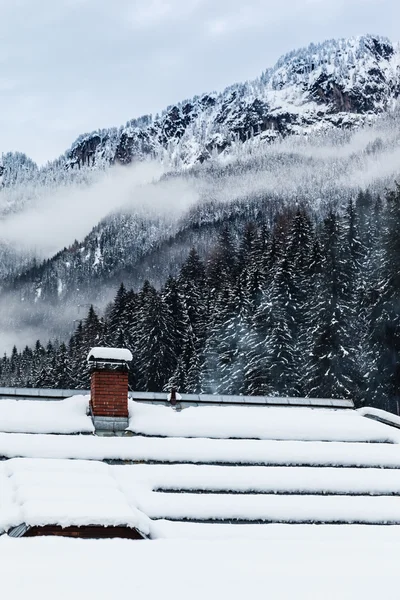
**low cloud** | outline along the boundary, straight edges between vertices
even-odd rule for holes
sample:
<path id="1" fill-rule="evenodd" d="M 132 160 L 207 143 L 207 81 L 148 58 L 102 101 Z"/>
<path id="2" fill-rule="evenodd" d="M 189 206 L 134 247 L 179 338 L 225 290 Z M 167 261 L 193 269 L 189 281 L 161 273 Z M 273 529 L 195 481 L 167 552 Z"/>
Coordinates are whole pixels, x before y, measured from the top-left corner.
<path id="1" fill-rule="evenodd" d="M 112 211 L 133 211 L 138 214 L 175 223 L 195 204 L 212 200 L 216 203 L 213 207 L 205 206 L 208 218 L 218 218 L 219 212 L 218 202 L 229 204 L 235 200 L 257 198 L 262 202 L 306 201 L 322 212 L 331 201 L 337 206 L 343 206 L 348 198 L 354 197 L 360 189 L 370 188 L 372 192 L 381 193 L 398 178 L 400 169 L 400 116 L 393 114 L 374 125 L 354 132 L 336 130 L 324 135 L 316 135 L 308 139 L 292 137 L 278 143 L 267 145 L 257 138 L 231 149 L 231 155 L 218 157 L 213 165 L 207 163 L 183 174 L 168 175 L 160 164 L 150 162 L 130 167 L 116 167 L 95 176 L 92 185 L 64 187 L 38 197 L 34 205 L 24 212 L 10 216 L 0 223 L 0 239 L 7 238 L 15 247 L 39 251 L 48 256 L 73 242 L 75 238 L 80 240 L 104 217 Z M 14 343 L 21 347 L 39 338 L 43 341 L 56 334 L 65 337 L 75 325 L 74 321 L 85 316 L 88 303 L 93 302 L 102 309 L 115 293 L 106 283 L 81 299 L 76 297 L 69 303 L 63 302 L 62 308 L 49 306 L 41 302 L 30 304 L 19 294 L 0 297 L 0 349 L 9 351 Z M 80 312 L 79 302 L 86 308 Z M 180 256 L 186 255 L 182 246 Z"/>
<path id="2" fill-rule="evenodd" d="M 149 161 L 130 167 L 115 167 L 97 175 L 91 185 L 81 185 L 61 186 L 50 191 L 43 188 L 39 196 L 29 208 L 16 214 L 10 214 L 0 222 L 0 239 L 19 250 L 33 252 L 40 256 L 50 256 L 64 247 L 73 243 L 75 239 L 82 240 L 98 222 L 111 213 L 119 210 L 132 211 L 149 216 L 156 215 L 171 219 L 179 218 L 180 214 L 197 200 L 197 195 L 193 187 L 181 179 L 162 180 L 163 168 L 159 163 Z"/>

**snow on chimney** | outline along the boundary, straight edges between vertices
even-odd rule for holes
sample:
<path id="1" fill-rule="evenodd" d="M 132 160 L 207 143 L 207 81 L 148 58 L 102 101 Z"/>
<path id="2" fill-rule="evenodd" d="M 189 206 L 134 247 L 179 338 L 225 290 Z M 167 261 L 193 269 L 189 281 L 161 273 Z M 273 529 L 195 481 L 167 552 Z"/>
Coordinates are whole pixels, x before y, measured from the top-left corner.
<path id="1" fill-rule="evenodd" d="M 91 399 L 90 403 L 96 432 L 113 432 L 124 431 L 128 425 L 128 362 L 132 361 L 132 355 L 129 350 L 118 348 L 96 347 L 90 350 L 87 358 L 91 371 Z"/>

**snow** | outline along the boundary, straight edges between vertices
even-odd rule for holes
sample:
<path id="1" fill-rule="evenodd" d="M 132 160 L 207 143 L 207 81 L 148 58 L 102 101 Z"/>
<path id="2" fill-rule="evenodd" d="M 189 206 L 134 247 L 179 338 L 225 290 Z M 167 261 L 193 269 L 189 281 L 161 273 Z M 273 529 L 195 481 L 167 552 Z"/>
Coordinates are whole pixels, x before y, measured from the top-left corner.
<path id="1" fill-rule="evenodd" d="M 353 442 L 358 441 L 389 442 L 400 436 L 396 431 L 386 425 L 366 419 L 356 411 L 300 407 L 267 407 L 205 406 L 189 407 L 177 412 L 166 406 L 140 403 L 130 401 L 129 406 L 130 419 L 128 429 L 136 433 L 157 436 L 224 438 L 246 438 L 280 440 L 303 440 L 344 441 Z"/>
<path id="2" fill-rule="evenodd" d="M 159 490 L 215 492 L 279 493 L 332 494 L 400 494 L 400 469 L 361 468 L 277 467 L 241 466 L 189 465 L 185 464 L 175 465 L 153 465 L 139 464 L 135 465 L 114 466 L 114 474 L 123 489 L 130 490 L 135 494 Z"/>
<path id="3" fill-rule="evenodd" d="M 11 481 L 0 464 L 0 536 L 9 526 L 9 524 L 17 524 L 19 519 L 19 507 L 15 504 L 13 494 L 13 488 L 11 484 Z"/>
<path id="4" fill-rule="evenodd" d="M 400 470 L 339 468 L 233 467 L 182 465 L 131 465 L 114 467 L 114 474 L 124 492 L 136 506 L 152 518 L 206 520 L 241 520 L 289 522 L 347 522 L 400 523 L 400 504 L 397 497 L 400 493 Z"/>
<path id="5" fill-rule="evenodd" d="M 93 347 L 89 352 L 87 359 L 102 360 L 123 361 L 128 362 L 132 361 L 133 357 L 131 352 L 127 349 L 118 348 L 98 347 Z"/>
<path id="6" fill-rule="evenodd" d="M 93 268 L 102 262 L 102 255 L 101 248 L 98 246 L 95 251 L 94 259 L 93 264 Z"/>
<path id="7" fill-rule="evenodd" d="M 28 597 L 54 600 L 55 589 L 59 600 L 94 597 L 100 600 L 113 597 L 129 597 L 133 595 L 144 600 L 166 598 L 199 600 L 221 598 L 236 600 L 266 596 L 282 600 L 309 600 L 313 599 L 336 600 L 367 600 L 395 597 L 398 584 L 398 560 L 400 544 L 390 528 L 384 528 L 385 535 L 377 534 L 377 528 L 368 528 L 368 533 L 344 539 L 324 539 L 326 529 L 317 528 L 318 535 L 309 538 L 306 532 L 288 539 L 260 540 L 167 540 L 145 541 L 117 540 L 79 540 L 56 538 L 11 539 L 6 537 L 0 538 L 0 574 L 2 595 L 13 600 L 24 600 Z"/>
<path id="8" fill-rule="evenodd" d="M 384 444 L 325 442 L 282 441 L 268 440 L 222 440 L 199 438 L 194 439 L 176 438 L 153 438 L 137 436 L 128 438 L 85 436 L 13 434 L 0 433 L 0 457 L 55 458 L 99 460 L 150 461 L 192 463 L 211 463 L 263 465 L 357 466 L 372 467 L 400 468 L 400 446 L 396 444 Z"/>
<path id="9" fill-rule="evenodd" d="M 58 525 L 65 527 L 72 525 L 77 526 L 92 525 L 136 527 L 147 535 L 149 531 L 149 519 L 137 509 L 134 503 L 129 503 L 126 496 L 119 488 L 111 467 L 103 463 L 89 462 L 15 459 L 5 462 L 0 468 L 1 477 L 9 479 L 4 493 L 0 488 L 0 507 L 3 503 L 6 507 L 5 515 L 1 517 L 0 526 L 7 531 L 11 527 L 23 523 L 33 526 Z M 10 485 L 13 490 L 10 496 Z"/>
<path id="10" fill-rule="evenodd" d="M 376 540 L 389 540 L 398 541 L 400 533 L 400 525 L 394 525 L 363 525 L 355 524 L 337 525 L 333 524 L 325 525 L 321 524 L 317 526 L 306 524 L 241 524 L 177 522 L 160 519 L 151 523 L 151 536 L 155 539 L 169 538 L 198 540 L 203 539 L 242 539 L 253 540 L 257 539 L 268 540 L 299 540 L 299 539 L 328 542 L 343 541 L 351 541 L 355 539 Z"/>
<path id="11" fill-rule="evenodd" d="M 256 521 L 298 523 L 307 522 L 314 523 L 351 523 L 400 524 L 400 503 L 398 497 L 378 496 L 346 496 L 286 495 L 215 494 L 171 493 L 150 493 L 141 495 L 138 499 L 138 508 L 153 519 L 160 518 L 178 520 L 203 520 Z"/>
<path id="12" fill-rule="evenodd" d="M 390 424 L 397 427 L 400 427 L 400 417 L 392 413 L 387 412 L 387 411 L 371 407 L 363 407 L 357 410 L 363 416 L 372 418 L 381 421 L 386 422 L 386 424 Z"/>
<path id="13" fill-rule="evenodd" d="M 0 463 L 0 533 L 22 523 L 34 526 L 53 525 L 119 525 L 134 527 L 156 538 L 175 536 L 185 538 L 193 531 L 197 540 L 207 537 L 209 529 L 189 529 L 183 521 L 203 521 L 273 523 L 336 523 L 400 524 L 400 432 L 394 428 L 366 417 L 362 411 L 304 407 L 212 406 L 191 406 L 178 412 L 167 406 L 130 401 L 130 429 L 138 435 L 121 437 L 71 436 L 66 433 L 94 431 L 88 412 L 89 396 L 75 396 L 66 400 L 53 402 L 4 400 L 0 402 L 0 457 L 11 459 Z M 229 538 L 248 536 L 256 541 L 274 539 L 274 529 L 227 529 Z M 153 464 L 108 465 L 102 460 L 163 463 Z M 222 537 L 224 529 L 217 527 L 215 538 Z"/>
<path id="14" fill-rule="evenodd" d="M 77 395 L 61 401 L 22 400 L 6 399 L 0 401 L 0 431 L 7 433 L 37 433 L 45 434 L 50 433 L 57 434 L 90 433 L 94 431 L 93 424 L 88 412 L 90 396 Z"/>

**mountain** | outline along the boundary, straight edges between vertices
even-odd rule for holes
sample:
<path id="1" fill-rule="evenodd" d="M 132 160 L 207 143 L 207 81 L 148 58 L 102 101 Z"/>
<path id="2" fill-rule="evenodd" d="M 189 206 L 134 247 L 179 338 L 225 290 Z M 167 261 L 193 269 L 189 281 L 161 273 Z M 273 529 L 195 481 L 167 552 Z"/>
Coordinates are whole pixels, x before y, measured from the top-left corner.
<path id="1" fill-rule="evenodd" d="M 21 153 L 3 155 L 3 184 L 9 186 L 15 183 L 38 178 L 48 184 L 56 178 L 55 173 L 63 171 L 75 172 L 83 167 L 100 168 L 114 163 L 127 164 L 149 156 L 168 161 L 174 168 L 203 162 L 216 153 L 228 152 L 233 143 L 258 136 L 267 142 L 290 135 L 303 135 L 338 128 L 353 128 L 371 122 L 380 114 L 392 108 L 400 93 L 400 47 L 383 37 L 368 35 L 347 39 L 331 40 L 291 52 L 280 58 L 274 67 L 266 70 L 257 80 L 232 85 L 220 93 L 207 93 L 168 107 L 161 115 L 146 115 L 130 121 L 123 127 L 104 129 L 81 135 L 61 157 L 40 169 Z"/>
<path id="2" fill-rule="evenodd" d="M 392 106 L 400 91 L 400 49 L 387 39 L 373 36 L 364 36 L 345 40 L 332 40 L 287 54 L 278 61 L 274 68 L 266 70 L 257 80 L 231 86 L 222 92 L 205 94 L 169 107 L 158 117 L 146 116 L 130 121 L 121 129 L 103 130 L 79 137 L 66 155 L 66 168 L 71 169 L 106 162 L 127 164 L 148 155 L 162 156 L 166 151 L 175 166 L 188 165 L 207 160 L 214 153 L 224 152 L 236 140 L 244 141 L 254 136 L 260 136 L 267 141 L 291 134 L 299 135 L 329 129 L 333 127 L 348 128 L 366 123 Z"/>
<path id="3" fill-rule="evenodd" d="M 99 223 L 94 222 L 85 239 L 76 240 L 45 261 L 19 256 L 13 258 L 9 244 L 0 245 L 1 264 L 0 331 L 8 331 L 24 344 L 39 337 L 62 336 L 71 331 L 91 303 L 103 310 L 121 281 L 138 290 L 146 277 L 159 287 L 170 274 L 177 274 L 192 245 L 206 260 L 221 230 L 228 225 L 234 235 L 240 236 L 247 222 L 273 224 L 278 209 L 298 203 L 308 206 L 315 219 L 321 219 L 333 205 L 339 210 L 362 189 L 377 195 L 392 184 L 398 173 L 400 139 L 399 112 L 395 107 L 400 90 L 400 48 L 383 37 L 363 36 L 346 40 L 332 40 L 290 53 L 254 81 L 233 85 L 222 92 L 202 95 L 168 108 L 161 115 L 143 117 L 131 121 L 124 127 L 102 130 L 80 136 L 68 151 L 56 160 L 41 168 L 22 153 L 4 153 L 1 169 L 0 222 L 11 213 L 21 213 L 45 193 L 48 198 L 61 187 L 67 189 L 66 202 L 77 189 L 92 189 L 98 175 L 113 166 L 151 160 L 164 163 L 164 174 L 152 187 L 170 185 L 167 195 L 182 204 L 180 213 L 164 210 L 162 217 L 153 209 L 140 214 L 131 206 L 114 211 Z M 187 205 L 181 197 L 183 186 L 174 187 L 174 182 L 183 182 L 197 201 Z M 143 186 L 141 193 L 145 203 L 154 193 Z"/>

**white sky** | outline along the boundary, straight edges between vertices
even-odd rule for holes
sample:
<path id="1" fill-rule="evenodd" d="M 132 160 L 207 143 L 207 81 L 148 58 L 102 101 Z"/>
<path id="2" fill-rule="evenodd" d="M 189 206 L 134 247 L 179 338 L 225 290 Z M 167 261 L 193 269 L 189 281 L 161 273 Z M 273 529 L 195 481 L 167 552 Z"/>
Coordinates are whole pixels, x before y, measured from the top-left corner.
<path id="1" fill-rule="evenodd" d="M 40 163 L 56 157 L 69 147 L 78 134 L 98 128 L 121 125 L 131 118 L 160 111 L 168 105 L 203 92 L 223 89 L 226 85 L 256 77 L 287 51 L 329 38 L 371 33 L 386 35 L 394 41 L 399 39 L 400 2 L 395 0 L 0 0 L 0 152 L 22 150 Z"/>

